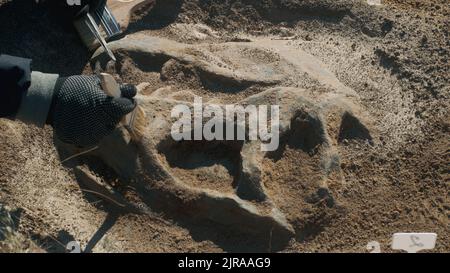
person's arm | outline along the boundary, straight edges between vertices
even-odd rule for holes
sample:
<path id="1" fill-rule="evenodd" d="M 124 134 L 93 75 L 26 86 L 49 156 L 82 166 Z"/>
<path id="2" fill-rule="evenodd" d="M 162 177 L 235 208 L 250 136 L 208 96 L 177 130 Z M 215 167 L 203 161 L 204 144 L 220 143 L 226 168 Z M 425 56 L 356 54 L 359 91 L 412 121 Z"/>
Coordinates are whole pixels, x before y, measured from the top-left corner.
<path id="1" fill-rule="evenodd" d="M 23 94 L 30 87 L 31 81 L 31 60 L 7 55 L 0 55 L 0 117 L 14 118 L 19 108 Z"/>
<path id="2" fill-rule="evenodd" d="M 0 54 L 0 118 L 14 118 L 17 114 L 24 92 L 30 87 L 32 75 L 31 70 L 31 61 L 30 59 Z M 54 0 L 43 0 L 38 3 L 44 5 L 51 9 L 54 8 L 59 13 L 69 20 L 73 20 L 75 16 L 85 12 L 95 10 L 106 3 L 106 0 L 80 0 L 79 4 L 75 4 L 70 5 L 68 1 Z M 55 76 L 38 75 L 35 73 L 34 85 L 44 84 L 54 84 Z M 41 90 L 46 90 L 50 88 L 32 88 L 30 95 Z M 29 115 L 25 113 L 19 113 L 26 116 L 23 118 L 29 118 Z M 45 105 L 42 105 L 42 111 L 44 111 Z M 49 79 L 39 80 L 46 77 Z M 34 118 L 42 118 L 41 116 Z"/>
<path id="3" fill-rule="evenodd" d="M 60 77 L 56 74 L 47 74 L 31 70 L 31 60 L 4 55 L 0 55 L 0 117 L 6 117 L 19 120 L 29 124 L 33 124 L 42 127 L 47 123 L 53 126 L 56 135 L 61 141 L 83 147 L 96 145 L 102 138 L 112 133 L 123 116 L 134 110 L 136 103 L 133 98 L 136 94 L 136 88 L 132 85 L 121 85 L 122 97 L 118 98 L 109 97 L 101 88 L 98 76 L 88 76 L 80 75 L 68 77 Z"/>

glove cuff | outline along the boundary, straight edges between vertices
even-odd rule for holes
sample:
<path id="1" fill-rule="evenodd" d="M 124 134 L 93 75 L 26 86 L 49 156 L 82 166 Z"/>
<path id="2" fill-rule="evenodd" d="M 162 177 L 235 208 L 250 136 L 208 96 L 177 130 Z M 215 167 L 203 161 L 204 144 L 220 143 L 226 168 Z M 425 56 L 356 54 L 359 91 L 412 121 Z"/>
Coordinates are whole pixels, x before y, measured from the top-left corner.
<path id="1" fill-rule="evenodd" d="M 15 118 L 26 123 L 34 124 L 39 127 L 44 127 L 48 116 L 56 83 L 59 77 L 57 74 L 47 74 L 39 72 L 31 72 L 31 84 L 27 92 L 23 95 L 20 107 Z"/>

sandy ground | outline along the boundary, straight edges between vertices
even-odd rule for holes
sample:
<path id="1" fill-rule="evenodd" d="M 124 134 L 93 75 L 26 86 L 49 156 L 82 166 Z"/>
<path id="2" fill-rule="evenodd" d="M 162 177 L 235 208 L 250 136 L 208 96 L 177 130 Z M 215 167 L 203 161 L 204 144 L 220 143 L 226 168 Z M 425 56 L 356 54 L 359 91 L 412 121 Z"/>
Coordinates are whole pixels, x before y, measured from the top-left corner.
<path id="1" fill-rule="evenodd" d="M 435 232 L 439 235 L 435 252 L 450 252 L 449 143 L 449 40 L 448 33 L 449 7 L 445 0 L 419 1 L 386 0 L 381 7 L 369 6 L 363 1 L 270 1 L 232 0 L 224 1 L 168 0 L 159 2 L 151 12 L 142 11 L 135 15 L 127 33 L 129 37 L 159 37 L 183 44 L 187 53 L 200 58 L 210 57 L 241 76 L 253 73 L 252 64 L 276 69 L 282 80 L 276 83 L 259 81 L 246 85 L 211 84 L 196 66 L 178 61 L 154 58 L 148 63 L 141 57 L 119 50 L 116 72 L 124 81 L 137 84 L 143 81 L 152 83 L 146 94 L 155 96 L 159 93 L 187 101 L 194 94 L 218 103 L 235 103 L 273 87 L 283 86 L 315 90 L 326 95 L 330 90 L 320 87 L 324 81 L 354 92 L 353 100 L 362 109 L 358 119 L 363 122 L 371 137 L 347 139 L 341 132 L 332 115 L 326 117 L 333 146 L 340 158 L 338 172 L 328 177 L 328 188 L 334 204 L 311 200 L 323 176 L 319 168 L 322 152 L 304 149 L 308 138 L 301 134 L 285 140 L 283 152 L 265 157 L 262 163 L 262 180 L 273 202 L 285 216 L 296 233 L 282 246 L 272 246 L 271 240 L 233 231 L 210 219 L 190 219 L 191 210 L 170 212 L 166 203 L 148 202 L 149 209 L 143 214 L 125 213 L 94 195 L 82 191 L 71 165 L 62 165 L 51 128 L 40 129 L 5 120 L 0 120 L 0 204 L 7 206 L 13 220 L 12 228 L 30 241 L 13 250 L 0 246 L 0 251 L 36 251 L 63 252 L 68 241 L 80 241 L 83 250 L 97 252 L 268 252 L 365 252 L 368 241 L 379 241 L 384 252 L 390 252 L 391 234 L 398 232 Z M 92 72 L 88 54 L 69 25 L 52 10 L 36 6 L 29 1 L 1 1 L 0 12 L 1 53 L 33 58 L 33 69 L 67 75 Z M 177 148 L 188 156 L 179 158 L 163 151 L 159 154 L 161 162 L 176 177 L 193 187 L 207 188 L 229 193 L 235 191 L 239 152 L 229 147 L 201 145 L 195 146 L 185 145 Z M 99 176 L 120 193 L 134 184 L 120 178 L 98 158 L 88 156 L 79 162 L 96 167 Z M 295 72 L 294 60 L 300 56 L 311 56 L 312 75 L 316 78 Z M 320 62 L 332 76 L 315 73 L 314 66 Z M 248 50 L 249 45 L 255 45 L 256 49 Z M 297 144 L 295 137 L 303 140 Z"/>

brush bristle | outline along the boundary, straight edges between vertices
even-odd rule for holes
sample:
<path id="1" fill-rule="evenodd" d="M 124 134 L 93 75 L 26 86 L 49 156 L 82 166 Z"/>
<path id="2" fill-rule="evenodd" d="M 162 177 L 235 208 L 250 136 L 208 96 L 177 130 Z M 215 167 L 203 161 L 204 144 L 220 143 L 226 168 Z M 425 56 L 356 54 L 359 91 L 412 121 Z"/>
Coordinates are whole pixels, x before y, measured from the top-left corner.
<path id="1" fill-rule="evenodd" d="M 138 105 L 137 107 L 136 107 L 134 120 L 132 125 L 132 129 L 130 133 L 132 141 L 140 141 L 142 138 L 148 125 L 148 122 L 146 114 L 142 107 Z"/>

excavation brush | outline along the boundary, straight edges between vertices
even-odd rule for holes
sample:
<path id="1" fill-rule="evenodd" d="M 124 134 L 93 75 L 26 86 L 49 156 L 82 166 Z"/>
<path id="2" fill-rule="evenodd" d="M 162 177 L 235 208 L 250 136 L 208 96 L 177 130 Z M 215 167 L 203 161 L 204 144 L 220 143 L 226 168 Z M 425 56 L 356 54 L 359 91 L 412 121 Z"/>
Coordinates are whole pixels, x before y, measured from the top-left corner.
<path id="1" fill-rule="evenodd" d="M 129 114 L 124 117 L 121 121 L 119 126 L 123 126 L 129 133 L 132 140 L 135 141 L 140 141 L 142 138 L 147 124 L 146 115 L 142 107 L 138 104 L 134 110 Z M 115 80 L 112 75 L 105 73 L 100 74 L 102 88 L 109 96 L 117 98 L 121 96 L 121 92 L 119 84 Z"/>

